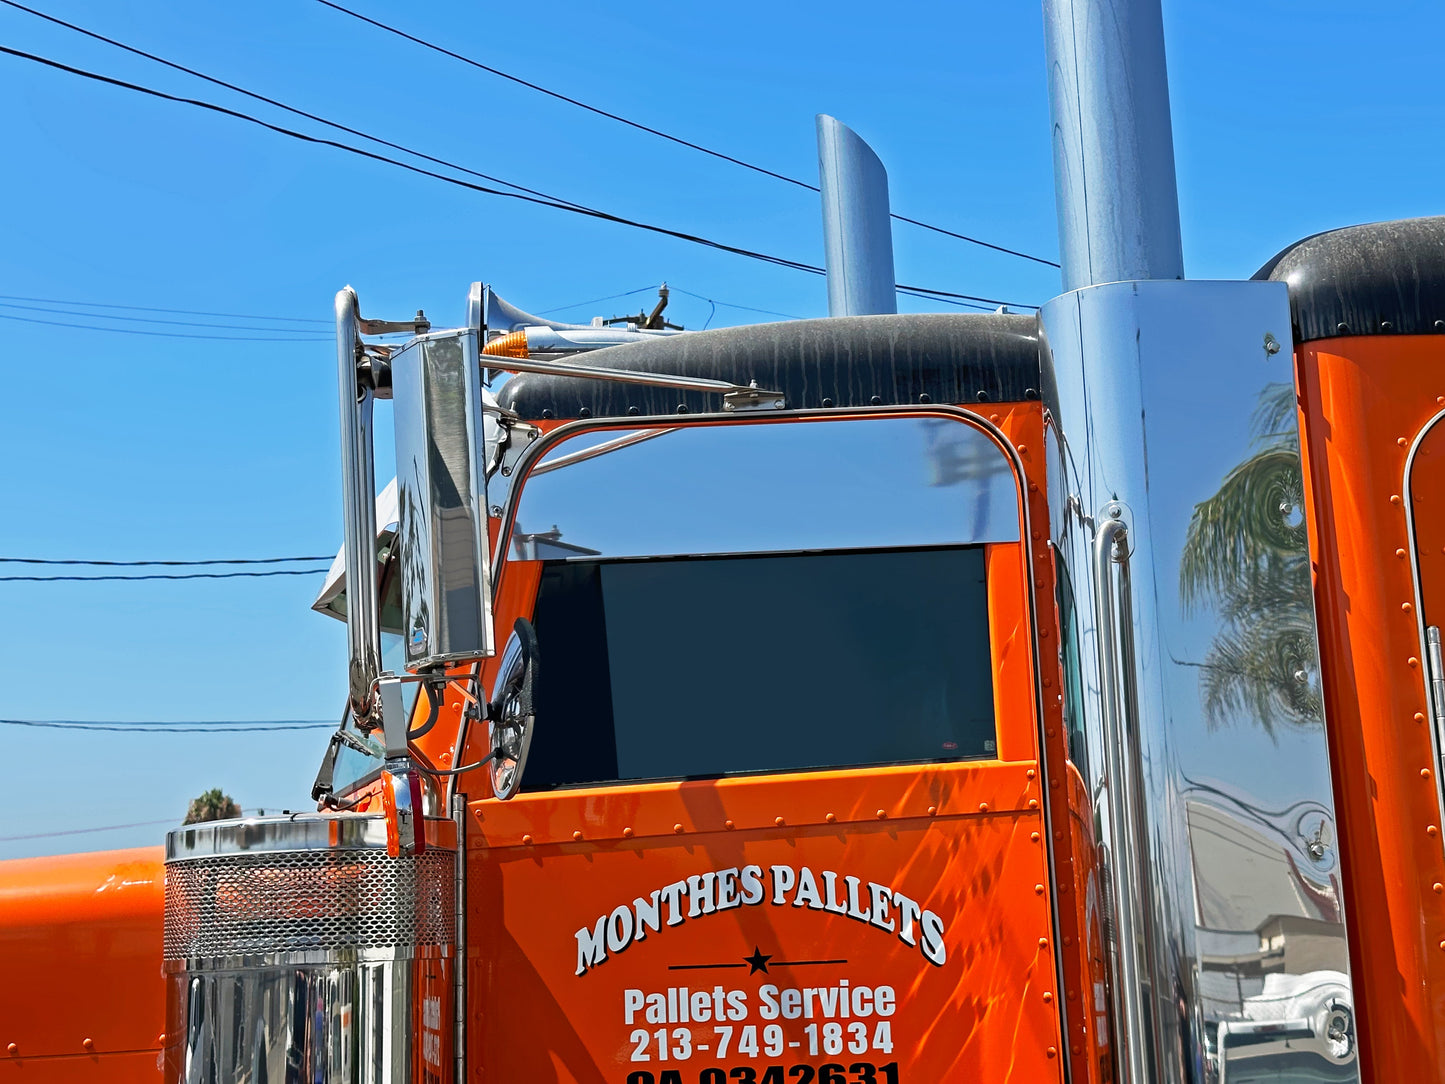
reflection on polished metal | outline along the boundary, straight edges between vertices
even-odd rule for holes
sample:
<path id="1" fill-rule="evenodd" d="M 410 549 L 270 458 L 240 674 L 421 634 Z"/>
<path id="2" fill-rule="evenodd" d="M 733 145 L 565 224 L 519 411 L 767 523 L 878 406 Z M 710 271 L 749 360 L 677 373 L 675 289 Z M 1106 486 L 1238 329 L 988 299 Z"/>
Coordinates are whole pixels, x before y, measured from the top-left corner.
<path id="1" fill-rule="evenodd" d="M 165 839 L 165 859 L 169 862 L 247 853 L 326 851 L 338 849 L 385 850 L 385 825 L 380 817 L 366 814 L 323 814 L 317 813 L 196 823 L 171 830 Z M 437 821 L 427 821 L 426 826 L 428 844 L 444 849 L 452 848 L 450 831 Z"/>
<path id="2" fill-rule="evenodd" d="M 466 309 L 466 320 L 465 327 L 477 335 L 480 344 L 482 333 L 485 329 L 485 309 L 487 288 L 480 282 L 473 282 L 469 286 Z"/>
<path id="3" fill-rule="evenodd" d="M 466 1064 L 467 976 L 466 822 L 467 798 L 465 794 L 454 792 L 450 796 L 450 811 L 455 830 L 454 893 L 455 922 L 454 931 L 455 958 L 457 962 L 455 970 L 453 1002 L 454 1014 L 453 1042 L 456 1084 L 467 1084 Z M 454 748 L 463 748 L 460 739 Z M 448 785 L 455 786 L 455 776 Z"/>
<path id="4" fill-rule="evenodd" d="M 336 294 L 335 306 L 341 448 L 343 506 L 349 658 L 349 693 L 353 712 L 359 720 L 371 718 L 374 683 L 381 669 L 378 622 L 378 578 L 376 557 L 375 482 L 372 435 L 373 389 L 357 378 L 361 351 L 359 306 L 356 292 L 348 286 Z"/>
<path id="5" fill-rule="evenodd" d="M 553 321 L 524 311 L 504 300 L 489 287 L 481 286 L 482 325 L 490 335 L 504 334 L 530 327 L 543 327 L 559 330 L 575 329 L 580 330 L 590 328 L 591 324 L 582 324 Z"/>
<path id="6" fill-rule="evenodd" d="M 1445 409 L 1434 415 L 1424 424 L 1411 442 L 1404 469 L 1402 494 L 1406 518 L 1407 535 L 1411 541 L 1409 548 L 1413 590 L 1413 605 L 1421 648 L 1420 658 L 1426 660 L 1428 679 L 1427 697 L 1431 710 L 1431 738 L 1435 761 L 1439 768 L 1436 774 L 1436 790 L 1441 816 L 1445 819 L 1445 659 L 1442 655 L 1440 628 L 1426 625 L 1425 603 L 1420 564 L 1420 540 L 1417 532 L 1415 508 L 1418 497 L 1415 485 L 1415 468 L 1420 449 L 1436 426 L 1445 420 Z"/>
<path id="7" fill-rule="evenodd" d="M 755 385 L 747 386 L 706 378 L 609 368 L 585 363 L 556 360 L 535 360 L 507 358 L 505 368 L 512 372 L 575 376 L 604 381 L 688 390 L 722 393 L 724 410 L 738 410 L 756 407 L 780 409 L 786 405 L 781 393 L 760 388 Z"/>
<path id="8" fill-rule="evenodd" d="M 536 477 L 590 459 L 610 453 L 624 447 L 669 434 L 674 431 L 671 427 L 652 430 L 643 430 L 627 433 L 602 443 L 560 456 L 551 456 L 544 462 L 532 468 L 529 477 Z"/>
<path id="9" fill-rule="evenodd" d="M 414 670 L 493 654 L 482 437 L 483 427 L 478 338 L 471 329 L 418 335 L 392 357 L 402 617 L 405 666 Z"/>
<path id="10" fill-rule="evenodd" d="M 983 430 L 960 420 L 921 413 L 916 417 L 826 418 L 781 425 L 716 424 L 666 425 L 662 439 L 641 440 L 657 430 L 592 429 L 558 441 L 518 469 L 524 486 L 516 501 L 509 541 L 515 556 L 524 559 L 663 556 L 960 545 L 1015 541 L 1020 537 L 1016 486 L 1008 458 Z"/>
<path id="11" fill-rule="evenodd" d="M 1153 281 L 1105 284 L 1061 296 L 1044 307 L 1051 528 L 1075 625 L 1064 638 L 1075 647 L 1079 703 L 1069 705 L 1072 756 L 1091 786 L 1106 900 L 1120 1044 L 1128 1084 L 1173 1084 L 1210 1079 L 1358 1079 L 1347 945 L 1324 719 L 1316 697 L 1318 664 L 1305 538 L 1291 503 L 1299 478 L 1290 353 L 1267 351 L 1290 327 L 1286 292 L 1267 283 Z M 1267 1038 L 1278 1021 L 1288 1021 L 1289 1041 Z M 1268 598 L 1252 592 L 1251 572 L 1268 581 Z"/>
<path id="12" fill-rule="evenodd" d="M 489 745 L 492 749 L 490 776 L 494 797 L 505 802 L 514 796 L 523 777 L 530 749 L 535 721 L 534 701 L 539 651 L 537 636 L 532 623 L 525 618 L 518 618 L 498 667 L 487 715 L 488 719 Z"/>
<path id="13" fill-rule="evenodd" d="M 1107 748 L 1106 791 L 1110 823 L 1131 826 L 1129 831 L 1116 834 L 1111 849 L 1106 847 L 1116 950 L 1110 959 L 1120 1012 L 1117 1046 L 1125 1063 L 1127 1081 L 1145 1081 L 1158 1078 L 1153 1063 L 1158 1044 L 1151 1032 L 1153 1016 L 1145 999 L 1145 977 L 1153 973 L 1153 961 L 1142 957 L 1152 943 L 1148 909 L 1142 905 L 1149 870 L 1139 847 L 1147 832 L 1140 803 L 1143 785 L 1137 731 L 1138 718 L 1132 626 L 1133 601 L 1129 578 L 1129 530 L 1120 505 L 1110 502 L 1094 538 L 1095 605 L 1098 637 L 1101 722 Z"/>
<path id="14" fill-rule="evenodd" d="M 1183 279 L 1183 263 L 1160 0 L 1044 0 L 1045 39 L 1051 111 L 1055 181 L 1063 282 L 1065 291 L 1116 280 Z"/>
<path id="15" fill-rule="evenodd" d="M 829 316 L 852 316 L 897 313 L 897 306 L 887 173 L 876 153 L 853 130 L 829 115 L 818 114 L 816 120 Z"/>
<path id="16" fill-rule="evenodd" d="M 164 1052 L 166 1084 L 220 1084 L 224 1082 L 304 1081 L 308 1084 L 409 1084 L 453 1080 L 456 853 L 453 821 L 427 822 L 434 846 L 418 859 L 392 859 L 385 854 L 385 830 L 379 818 L 346 814 L 224 822 L 178 829 L 168 835 L 165 899 L 165 970 L 167 977 L 167 1045 Z"/>

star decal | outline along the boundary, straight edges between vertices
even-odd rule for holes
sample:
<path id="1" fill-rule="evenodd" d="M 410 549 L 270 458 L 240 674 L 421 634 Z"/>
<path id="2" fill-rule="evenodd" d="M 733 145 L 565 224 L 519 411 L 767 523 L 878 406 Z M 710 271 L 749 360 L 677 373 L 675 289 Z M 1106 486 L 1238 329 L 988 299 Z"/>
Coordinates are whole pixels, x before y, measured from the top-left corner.
<path id="1" fill-rule="evenodd" d="M 761 953 L 760 948 L 755 946 L 753 954 L 743 958 L 750 968 L 749 975 L 761 972 L 768 975 L 768 961 L 772 959 L 771 955 Z"/>

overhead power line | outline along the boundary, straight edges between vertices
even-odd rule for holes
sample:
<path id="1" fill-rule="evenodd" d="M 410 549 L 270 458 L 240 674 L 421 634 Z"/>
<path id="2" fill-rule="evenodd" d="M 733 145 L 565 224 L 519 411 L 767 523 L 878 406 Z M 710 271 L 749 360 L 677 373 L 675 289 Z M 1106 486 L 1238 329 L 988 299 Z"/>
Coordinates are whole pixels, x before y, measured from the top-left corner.
<path id="1" fill-rule="evenodd" d="M 141 317 L 53 308 L 48 306 L 22 304 L 0 301 L 0 308 L 85 318 L 136 323 L 228 330 L 275 332 L 311 339 L 321 337 L 319 331 L 311 329 L 289 329 L 233 324 L 222 324 L 194 321 L 164 319 L 155 317 Z"/>
<path id="2" fill-rule="evenodd" d="M 337 122 L 178 63 L 30 7 L 13 0 L 0 0 L 4 4 L 154 62 L 290 113 L 335 129 L 469 175 L 543 198 L 565 203 L 569 201 L 474 170 L 456 163 L 411 149 L 402 145 Z"/>
<path id="3" fill-rule="evenodd" d="M 803 319 L 801 317 L 760 308 L 721 301 L 678 287 L 669 283 L 669 287 L 673 292 L 685 295 L 721 307 L 783 317 L 787 319 Z M 658 289 L 657 285 L 651 285 L 621 293 L 541 310 L 537 315 L 548 315 L 632 296 Z"/>
<path id="4" fill-rule="evenodd" d="M 826 273 L 822 267 L 712 240 L 698 235 L 628 218 L 555 197 L 528 194 L 526 190 L 506 191 L 457 178 L 348 144 L 276 125 L 246 113 L 203 100 L 174 95 L 148 87 L 83 69 L 21 50 L 0 45 L 0 52 L 87 79 L 164 100 L 187 105 L 248 122 L 282 135 L 312 144 L 327 146 L 479 193 L 505 197 L 635 228 L 779 266 L 821 276 Z M 1025 304 L 926 289 L 926 296 L 941 300 L 955 298 L 991 305 L 1007 304 L 1022 308 L 1036 307 Z M 907 291 L 921 291 L 916 287 L 900 287 Z M 504 181 L 496 180 L 513 188 L 522 187 Z M 405 148 L 405 153 L 428 157 Z M 13 5 L 16 0 L 0 0 Z"/>
<path id="5" fill-rule="evenodd" d="M 165 337 L 198 340 L 223 341 L 310 343 L 328 341 L 325 337 L 298 335 L 278 336 L 228 335 L 214 335 L 190 333 L 152 331 L 141 329 L 113 327 L 20 316 L 7 313 L 0 313 L 0 319 L 39 325 L 156 337 Z"/>
<path id="6" fill-rule="evenodd" d="M 61 582 L 142 581 L 249 578 L 258 578 L 282 576 L 300 576 L 320 574 L 328 570 L 321 568 L 312 569 L 169 574 L 115 575 L 10 575 L 0 576 L 0 582 Z"/>
<path id="7" fill-rule="evenodd" d="M 116 830 L 149 827 L 166 824 L 174 825 L 179 824 L 174 817 L 150 821 L 98 826 L 85 828 L 22 834 L 18 835 L 0 836 L 0 843 L 13 842 L 87 834 Z"/>
<path id="8" fill-rule="evenodd" d="M 328 319 L 279 316 L 269 316 L 153 307 L 133 305 L 11 295 L 0 295 L 0 301 L 19 302 L 53 305 L 66 305 L 85 308 L 120 309 L 130 311 L 155 312 L 168 314 L 206 316 L 210 317 L 280 322 L 311 323 L 331 326 L 334 322 Z"/>
<path id="9" fill-rule="evenodd" d="M 649 285 L 644 287 L 617 294 L 607 296 L 554 307 L 541 311 L 536 315 L 546 315 L 559 312 L 632 296 L 657 289 L 657 285 Z"/>
<path id="10" fill-rule="evenodd" d="M 633 227 L 777 265 L 820 275 L 825 273 L 821 267 L 718 242 L 696 235 L 626 218 L 596 209 L 550 197 L 529 195 L 519 191 L 510 192 L 473 183 L 337 141 L 304 133 L 273 124 L 257 117 L 210 102 L 171 94 L 62 63 L 45 57 L 0 45 L 0 52 L 87 79 L 180 104 L 184 104 L 248 122 L 285 136 L 309 143 L 327 146 L 476 192 L 505 197 Z"/>
<path id="11" fill-rule="evenodd" d="M 10 563 L 44 565 L 76 565 L 122 567 L 153 566 L 189 566 L 270 564 L 304 562 L 331 561 L 334 557 L 321 555 L 314 556 L 188 560 L 136 560 L 130 561 L 71 559 L 50 559 L 19 557 L 0 557 L 0 563 Z"/>
<path id="12" fill-rule="evenodd" d="M 97 721 L 0 719 L 0 725 L 33 728 L 85 731 L 168 733 L 199 733 L 226 734 L 273 731 L 336 729 L 336 721 L 306 720 L 179 722 L 154 722 L 132 723 Z"/>
<path id="13" fill-rule="evenodd" d="M 537 92 L 659 138 L 789 184 L 815 193 L 821 191 L 817 185 L 767 168 L 671 134 L 498 69 L 455 51 L 354 11 L 330 0 L 318 0 L 320 4 L 428 49 Z M 1058 269 L 1061 265 L 1055 261 L 1003 246 L 893 212 L 890 218 L 981 247 Z M 18 7 L 13 0 L 0 0 Z"/>
<path id="14" fill-rule="evenodd" d="M 905 285 L 895 283 L 895 287 L 899 293 L 924 299 L 939 301 L 981 311 L 991 311 L 1001 306 L 1004 307 L 1037 310 L 1038 306 L 1013 302 L 1000 301 L 976 296 Z"/>
<path id="15" fill-rule="evenodd" d="M 805 318 L 789 314 L 760 308 L 721 301 L 674 286 L 669 287 L 674 291 L 716 306 L 781 317 L 785 319 L 794 320 Z"/>

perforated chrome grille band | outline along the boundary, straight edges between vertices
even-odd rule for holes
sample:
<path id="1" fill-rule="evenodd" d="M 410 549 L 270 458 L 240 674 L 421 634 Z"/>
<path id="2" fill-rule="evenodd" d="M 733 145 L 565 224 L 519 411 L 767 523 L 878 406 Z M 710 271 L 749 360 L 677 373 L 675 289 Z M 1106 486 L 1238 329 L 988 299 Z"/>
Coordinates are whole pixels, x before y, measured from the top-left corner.
<path id="1" fill-rule="evenodd" d="M 164 951 L 166 960 L 233 957 L 296 952 L 332 952 L 450 945 L 455 940 L 454 851 L 432 848 L 418 858 L 393 858 L 376 849 L 337 849 L 233 854 L 170 862 L 166 865 Z"/>

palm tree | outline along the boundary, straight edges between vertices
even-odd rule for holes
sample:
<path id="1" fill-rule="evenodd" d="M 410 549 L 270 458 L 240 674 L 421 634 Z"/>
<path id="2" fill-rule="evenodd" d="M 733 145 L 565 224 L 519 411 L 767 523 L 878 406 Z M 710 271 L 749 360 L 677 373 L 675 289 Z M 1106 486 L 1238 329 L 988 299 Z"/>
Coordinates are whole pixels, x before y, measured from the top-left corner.
<path id="1" fill-rule="evenodd" d="M 241 813 L 239 805 L 219 788 L 214 788 L 204 792 L 190 802 L 183 823 L 187 825 L 196 823 L 240 817 Z"/>
<path id="2" fill-rule="evenodd" d="M 1221 626 L 1201 667 L 1206 720 L 1213 726 L 1223 725 L 1235 712 L 1245 712 L 1272 734 L 1278 726 L 1312 726 L 1322 721 L 1322 702 L 1316 679 L 1317 653 L 1303 498 L 1302 472 L 1295 420 L 1296 403 L 1293 385 L 1280 383 L 1264 388 L 1252 422 L 1254 452 L 1229 472 L 1217 492 L 1194 508 L 1181 561 L 1180 592 L 1186 611 L 1213 607 Z"/>

